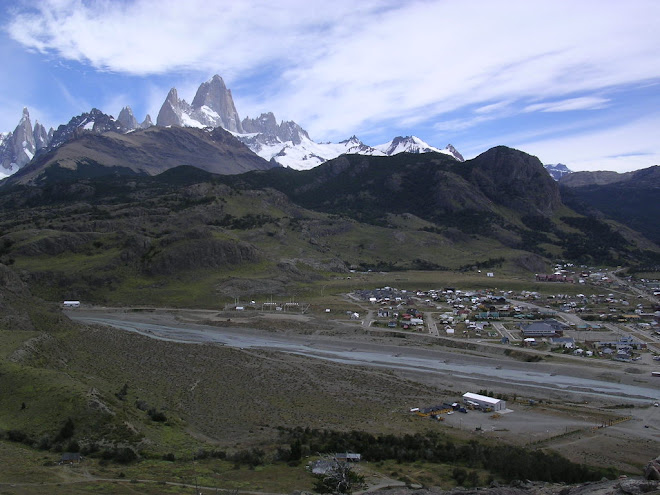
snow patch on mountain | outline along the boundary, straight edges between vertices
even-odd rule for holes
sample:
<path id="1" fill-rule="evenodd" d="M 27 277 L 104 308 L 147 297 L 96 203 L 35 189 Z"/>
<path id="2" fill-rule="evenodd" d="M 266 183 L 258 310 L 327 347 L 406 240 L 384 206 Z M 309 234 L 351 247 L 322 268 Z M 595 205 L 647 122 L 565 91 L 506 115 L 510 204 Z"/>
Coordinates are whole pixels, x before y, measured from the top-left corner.
<path id="1" fill-rule="evenodd" d="M 317 143 L 310 139 L 305 131 L 303 135 L 297 134 L 295 140 L 284 141 L 277 136 L 260 133 L 240 134 L 234 133 L 234 135 L 258 155 L 267 160 L 272 160 L 283 166 L 298 170 L 308 170 L 343 154 L 359 154 L 381 156 L 386 156 L 382 152 L 366 145 L 354 136 L 339 143 Z"/>
<path id="2" fill-rule="evenodd" d="M 283 166 L 298 170 L 308 170 L 337 157 L 344 154 L 357 154 L 375 156 L 391 156 L 402 152 L 415 153 L 426 153 L 435 152 L 451 156 L 458 161 L 464 161 L 463 157 L 450 145 L 444 149 L 436 148 L 413 136 L 404 138 L 398 137 L 387 143 L 374 147 L 366 145 L 355 136 L 338 143 L 316 143 L 306 135 L 300 136 L 297 143 L 292 140 L 284 141 L 276 136 L 259 133 L 242 134 L 234 133 L 237 138 L 243 142 L 254 152 L 266 160 L 272 160 Z"/>
<path id="3" fill-rule="evenodd" d="M 557 164 L 544 164 L 544 167 L 555 181 L 559 181 L 563 176 L 573 173 L 565 164 L 559 163 Z"/>

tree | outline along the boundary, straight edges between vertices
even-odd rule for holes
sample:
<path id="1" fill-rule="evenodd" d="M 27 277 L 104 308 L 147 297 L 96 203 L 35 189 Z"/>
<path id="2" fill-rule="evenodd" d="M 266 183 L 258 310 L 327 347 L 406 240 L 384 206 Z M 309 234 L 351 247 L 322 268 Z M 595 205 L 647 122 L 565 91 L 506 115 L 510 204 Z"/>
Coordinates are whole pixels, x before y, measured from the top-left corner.
<path id="1" fill-rule="evenodd" d="M 463 485 L 463 483 L 467 480 L 468 476 L 467 470 L 462 467 L 455 467 L 452 472 L 452 476 L 457 483 L 459 485 Z"/>
<path id="2" fill-rule="evenodd" d="M 335 459 L 331 467 L 323 474 L 318 476 L 314 488 L 318 493 L 345 494 L 351 494 L 355 488 L 360 488 L 364 483 L 364 477 L 355 472 L 352 466 L 347 462 L 339 461 Z"/>
<path id="3" fill-rule="evenodd" d="M 69 417 L 55 439 L 56 442 L 58 442 L 69 439 L 73 436 L 75 427 L 72 419 Z"/>

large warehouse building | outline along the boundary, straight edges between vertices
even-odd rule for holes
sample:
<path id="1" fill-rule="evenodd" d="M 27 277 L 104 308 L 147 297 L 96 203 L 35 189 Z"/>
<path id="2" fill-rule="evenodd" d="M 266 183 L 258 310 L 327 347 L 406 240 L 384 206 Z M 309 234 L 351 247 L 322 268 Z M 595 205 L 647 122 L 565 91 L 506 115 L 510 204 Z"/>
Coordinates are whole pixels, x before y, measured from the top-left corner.
<path id="1" fill-rule="evenodd" d="M 468 404 L 472 403 L 480 406 L 485 408 L 489 407 L 494 411 L 500 411 L 506 409 L 506 400 L 498 399 L 473 393 L 468 392 L 463 395 L 464 402 Z"/>

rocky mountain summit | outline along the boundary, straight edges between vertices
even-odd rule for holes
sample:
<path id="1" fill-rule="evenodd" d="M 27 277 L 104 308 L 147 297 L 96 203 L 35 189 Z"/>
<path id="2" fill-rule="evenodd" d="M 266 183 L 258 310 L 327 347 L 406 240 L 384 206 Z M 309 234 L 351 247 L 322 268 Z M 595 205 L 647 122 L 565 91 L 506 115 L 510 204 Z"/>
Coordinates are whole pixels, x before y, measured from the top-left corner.
<path id="1" fill-rule="evenodd" d="M 573 173 L 565 164 L 559 163 L 557 164 L 545 164 L 544 166 L 553 179 L 557 181 L 561 180 L 565 176 Z"/>
<path id="2" fill-rule="evenodd" d="M 0 134 L 0 177 L 3 175 L 8 175 L 15 172 L 26 164 L 30 162 L 37 152 L 48 147 L 54 132 L 52 128 L 47 132 L 44 127 L 36 121 L 33 129 L 28 109 L 24 108 L 19 123 L 13 132 Z"/>
<path id="3" fill-rule="evenodd" d="M 86 112 L 80 115 L 74 117 L 66 124 L 60 125 L 54 132 L 48 147 L 50 149 L 57 148 L 69 140 L 79 137 L 86 133 L 90 133 L 100 134 L 111 131 L 123 133 L 129 130 L 111 116 L 104 113 L 98 109 L 94 108 L 90 112 Z"/>
<path id="4" fill-rule="evenodd" d="M 210 80 L 201 84 L 193 100 L 192 104 L 188 104 L 185 100 L 179 99 L 176 88 L 171 89 L 157 116 L 157 125 L 161 126 L 198 127 L 221 127 L 231 132 L 243 133 L 243 129 L 233 101 L 231 93 L 220 76 L 216 75 Z"/>
<path id="5" fill-rule="evenodd" d="M 138 122 L 134 115 L 130 106 L 127 106 L 122 108 L 117 118 L 117 122 L 125 129 L 128 131 L 139 129 L 145 129 L 154 125 L 149 114 L 146 115 L 145 119 L 142 123 L 138 123 Z"/>

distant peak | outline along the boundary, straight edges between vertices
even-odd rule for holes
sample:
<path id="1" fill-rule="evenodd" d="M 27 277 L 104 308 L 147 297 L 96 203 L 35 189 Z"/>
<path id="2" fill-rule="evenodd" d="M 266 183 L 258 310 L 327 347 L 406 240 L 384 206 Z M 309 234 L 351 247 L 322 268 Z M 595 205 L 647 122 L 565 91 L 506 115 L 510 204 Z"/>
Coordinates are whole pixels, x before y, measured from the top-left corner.
<path id="1" fill-rule="evenodd" d="M 461 153 L 451 144 L 448 144 L 445 149 L 460 162 L 464 162 L 465 160 Z"/>
<path id="2" fill-rule="evenodd" d="M 225 83 L 221 76 L 220 76 L 216 74 L 209 80 L 205 83 L 202 83 L 202 85 L 200 85 L 200 89 L 206 87 L 214 87 L 216 86 L 221 88 L 225 91 L 229 91 L 226 87 Z"/>
<path id="3" fill-rule="evenodd" d="M 29 111 L 28 111 L 27 107 L 24 107 L 22 113 L 22 117 L 21 117 L 19 125 L 23 124 L 24 123 L 30 119 Z"/>

